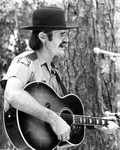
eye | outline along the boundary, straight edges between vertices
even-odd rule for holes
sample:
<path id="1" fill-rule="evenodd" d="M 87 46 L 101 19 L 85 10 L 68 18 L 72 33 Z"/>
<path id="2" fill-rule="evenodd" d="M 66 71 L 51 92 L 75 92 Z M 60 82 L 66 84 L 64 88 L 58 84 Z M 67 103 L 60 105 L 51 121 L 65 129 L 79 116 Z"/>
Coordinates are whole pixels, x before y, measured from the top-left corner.
<path id="1" fill-rule="evenodd" d="M 68 34 L 65 32 L 61 32 L 60 35 L 62 36 L 66 36 Z"/>

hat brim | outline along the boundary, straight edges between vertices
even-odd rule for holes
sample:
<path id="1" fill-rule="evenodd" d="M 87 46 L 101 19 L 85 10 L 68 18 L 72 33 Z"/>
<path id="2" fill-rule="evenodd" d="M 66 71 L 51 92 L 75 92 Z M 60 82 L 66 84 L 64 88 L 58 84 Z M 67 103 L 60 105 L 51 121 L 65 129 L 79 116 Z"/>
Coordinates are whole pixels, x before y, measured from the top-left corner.
<path id="1" fill-rule="evenodd" d="M 56 30 L 62 30 L 63 29 L 64 30 L 76 28 L 79 26 L 77 23 L 66 23 L 66 26 L 51 26 L 39 25 L 25 26 L 21 27 L 21 29 L 32 30 L 39 31 L 47 29 Z"/>

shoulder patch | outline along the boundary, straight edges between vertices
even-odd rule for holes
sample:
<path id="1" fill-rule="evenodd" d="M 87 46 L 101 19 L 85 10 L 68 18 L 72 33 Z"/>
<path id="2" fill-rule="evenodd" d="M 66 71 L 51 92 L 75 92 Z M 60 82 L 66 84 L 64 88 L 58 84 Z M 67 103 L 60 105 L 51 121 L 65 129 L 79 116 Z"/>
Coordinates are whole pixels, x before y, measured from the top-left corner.
<path id="1" fill-rule="evenodd" d="M 17 63 L 21 63 L 27 66 L 28 68 L 31 63 L 31 60 L 29 58 L 25 57 L 22 57 L 18 59 Z"/>

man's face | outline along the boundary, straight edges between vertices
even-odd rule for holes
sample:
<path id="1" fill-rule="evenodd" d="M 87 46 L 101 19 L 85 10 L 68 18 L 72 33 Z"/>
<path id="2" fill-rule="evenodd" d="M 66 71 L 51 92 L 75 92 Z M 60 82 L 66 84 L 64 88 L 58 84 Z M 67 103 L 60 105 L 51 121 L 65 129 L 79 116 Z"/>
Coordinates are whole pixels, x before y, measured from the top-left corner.
<path id="1" fill-rule="evenodd" d="M 65 54 L 65 50 L 68 44 L 69 39 L 68 38 L 68 31 L 66 30 L 56 30 L 52 31 L 52 38 L 50 42 L 49 39 L 47 39 L 45 45 L 47 49 L 48 49 L 52 56 L 64 56 Z"/>

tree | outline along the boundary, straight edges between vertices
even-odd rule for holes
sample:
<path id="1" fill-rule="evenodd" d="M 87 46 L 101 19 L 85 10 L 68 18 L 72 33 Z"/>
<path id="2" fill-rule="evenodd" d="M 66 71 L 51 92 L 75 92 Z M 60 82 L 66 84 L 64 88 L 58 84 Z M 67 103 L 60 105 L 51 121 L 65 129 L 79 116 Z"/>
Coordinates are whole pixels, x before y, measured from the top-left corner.
<path id="1" fill-rule="evenodd" d="M 96 0 L 94 1 L 81 0 L 79 1 L 70 1 L 65 5 L 65 9 L 67 14 L 68 19 L 72 21 L 79 21 L 79 30 L 70 32 L 70 38 L 73 39 L 70 43 L 68 53 L 66 54 L 67 58 L 64 64 L 66 67 L 63 72 L 68 72 L 63 75 L 63 80 L 69 92 L 77 94 L 81 99 L 84 105 L 86 115 L 97 116 L 103 116 L 104 111 L 108 110 L 113 112 L 117 112 L 116 95 L 116 84 L 118 75 L 116 71 L 114 62 L 104 56 L 96 57 L 93 51 L 93 47 L 98 47 L 105 50 L 116 52 L 118 47 L 116 41 L 116 35 L 115 37 L 117 31 L 115 31 L 116 27 L 115 20 L 116 5 L 115 1 L 110 0 L 110 1 L 105 0 L 105 1 Z M 119 132 L 112 135 L 106 135 L 98 130 L 86 130 L 86 135 L 84 141 L 81 145 L 74 149 L 90 150 L 94 149 L 101 150 L 114 150 L 112 149 L 118 150 L 119 148 L 118 138 Z"/>

